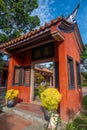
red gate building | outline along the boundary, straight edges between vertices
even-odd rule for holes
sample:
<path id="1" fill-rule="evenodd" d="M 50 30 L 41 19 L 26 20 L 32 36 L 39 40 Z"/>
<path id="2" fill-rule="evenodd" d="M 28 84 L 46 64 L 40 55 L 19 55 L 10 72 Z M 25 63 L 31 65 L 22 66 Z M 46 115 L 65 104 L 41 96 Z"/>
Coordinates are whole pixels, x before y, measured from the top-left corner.
<path id="1" fill-rule="evenodd" d="M 40 72 L 42 66 L 45 64 L 47 69 L 45 72 L 45 77 L 46 75 L 46 71 L 50 68 L 48 73 L 47 71 L 47 75 L 50 75 L 49 86 L 54 87 L 55 87 L 59 90 L 62 95 L 62 99 L 60 103 L 60 115 L 63 120 L 67 121 L 68 122 L 73 112 L 75 114 L 79 112 L 81 108 L 82 94 L 81 82 L 80 75 L 80 55 L 81 51 L 83 51 L 84 47 L 81 38 L 80 33 L 78 27 L 76 23 L 74 24 L 67 22 L 65 18 L 58 17 L 57 19 L 53 20 L 49 23 L 47 23 L 39 28 L 15 39 L 4 44 L 0 45 L 0 49 L 4 52 L 8 53 L 10 56 L 9 66 L 8 75 L 8 89 L 18 89 L 20 93 L 19 96 L 23 101 L 23 102 L 36 104 L 40 104 L 40 101 L 36 100 L 35 101 L 34 95 L 35 97 L 35 87 L 39 86 L 35 83 L 35 75 L 34 77 L 35 71 L 35 66 L 40 66 L 39 71 L 40 75 L 42 71 Z M 52 68 L 48 67 L 51 62 Z M 43 74 L 44 76 L 44 72 L 43 70 Z M 52 75 L 52 80 L 51 78 Z"/>

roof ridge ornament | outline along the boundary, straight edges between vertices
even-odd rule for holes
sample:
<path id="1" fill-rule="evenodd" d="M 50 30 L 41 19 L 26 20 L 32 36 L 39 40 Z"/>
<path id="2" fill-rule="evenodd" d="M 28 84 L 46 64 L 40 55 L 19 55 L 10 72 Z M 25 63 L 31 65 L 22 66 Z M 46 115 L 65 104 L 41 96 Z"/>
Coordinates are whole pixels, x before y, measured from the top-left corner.
<path id="1" fill-rule="evenodd" d="M 66 33 L 69 33 L 73 31 L 74 29 L 74 27 L 76 23 L 76 18 L 78 10 L 80 6 L 82 0 L 80 0 L 73 12 L 66 18 L 65 18 L 63 14 L 62 16 L 62 20 L 63 20 L 58 27 L 58 29 Z"/>
<path id="2" fill-rule="evenodd" d="M 76 7 L 70 15 L 69 13 L 69 15 L 66 19 L 67 21 L 74 24 L 75 22 L 76 24 L 76 18 L 78 10 L 82 1 L 83 0 L 80 0 Z"/>

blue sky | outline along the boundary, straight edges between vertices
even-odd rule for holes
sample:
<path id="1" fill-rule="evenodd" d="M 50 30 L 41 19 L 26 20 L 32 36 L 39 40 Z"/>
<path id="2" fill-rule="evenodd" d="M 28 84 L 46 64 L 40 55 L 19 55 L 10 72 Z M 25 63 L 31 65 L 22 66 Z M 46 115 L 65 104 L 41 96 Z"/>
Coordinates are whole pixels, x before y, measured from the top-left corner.
<path id="1" fill-rule="evenodd" d="M 66 17 L 73 11 L 79 2 L 79 0 L 38 0 L 39 5 L 38 9 L 34 10 L 34 14 L 37 14 L 38 15 L 40 19 L 41 25 L 43 25 L 47 22 L 51 22 L 49 21 L 56 18 L 59 16 L 64 15 Z M 78 11 L 77 18 L 76 20 L 79 27 L 80 33 L 84 44 L 87 43 L 87 0 L 82 0 L 80 7 Z"/>

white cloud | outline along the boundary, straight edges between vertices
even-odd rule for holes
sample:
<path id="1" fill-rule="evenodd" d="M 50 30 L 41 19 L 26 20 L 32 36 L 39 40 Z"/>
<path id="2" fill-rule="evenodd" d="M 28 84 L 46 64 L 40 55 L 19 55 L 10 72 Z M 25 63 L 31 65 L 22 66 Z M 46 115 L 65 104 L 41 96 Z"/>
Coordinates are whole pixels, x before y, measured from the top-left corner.
<path id="1" fill-rule="evenodd" d="M 60 1 L 50 0 L 38 0 L 38 9 L 34 10 L 33 15 L 38 15 L 38 16 L 40 19 L 40 25 L 44 25 L 47 21 L 47 23 L 51 22 L 49 21 L 57 17 L 58 16 L 62 15 L 63 13 L 66 18 L 73 10 L 74 5 L 72 5 L 71 1 L 70 4 L 64 3 Z M 83 41 L 85 43 L 86 40 L 87 42 L 87 23 L 86 25 L 87 21 L 87 7 L 85 4 L 84 8 L 81 8 L 80 6 L 80 8 L 77 15 L 77 19 L 76 19 L 80 30 Z"/>
<path id="2" fill-rule="evenodd" d="M 49 4 L 51 4 L 55 3 L 55 0 L 51 0 Z"/>
<path id="3" fill-rule="evenodd" d="M 56 1 L 54 0 L 50 0 L 52 1 L 48 0 L 43 1 L 45 0 L 38 0 L 39 5 L 38 9 L 34 10 L 33 15 L 38 15 L 38 16 L 40 19 L 40 24 L 43 25 L 47 22 L 49 22 L 52 18 L 53 20 L 53 16 L 51 14 L 51 10 L 55 11 L 55 8 L 53 8 L 49 7 L 49 3 L 51 5 L 52 4 Z"/>

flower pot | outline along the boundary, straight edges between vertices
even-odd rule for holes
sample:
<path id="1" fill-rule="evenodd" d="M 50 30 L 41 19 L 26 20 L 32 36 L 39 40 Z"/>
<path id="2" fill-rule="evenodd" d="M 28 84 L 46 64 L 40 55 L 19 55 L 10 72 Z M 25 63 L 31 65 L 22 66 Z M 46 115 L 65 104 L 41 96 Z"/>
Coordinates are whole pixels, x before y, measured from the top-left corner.
<path id="1" fill-rule="evenodd" d="M 49 111 L 45 109 L 44 110 L 44 117 L 46 121 L 49 121 L 51 115 L 51 111 Z"/>
<path id="2" fill-rule="evenodd" d="M 15 101 L 14 100 L 11 100 L 7 101 L 7 107 L 9 108 L 14 107 L 15 103 Z"/>

